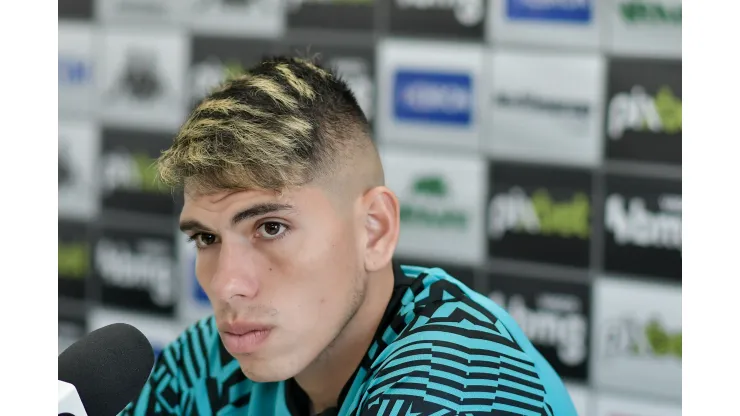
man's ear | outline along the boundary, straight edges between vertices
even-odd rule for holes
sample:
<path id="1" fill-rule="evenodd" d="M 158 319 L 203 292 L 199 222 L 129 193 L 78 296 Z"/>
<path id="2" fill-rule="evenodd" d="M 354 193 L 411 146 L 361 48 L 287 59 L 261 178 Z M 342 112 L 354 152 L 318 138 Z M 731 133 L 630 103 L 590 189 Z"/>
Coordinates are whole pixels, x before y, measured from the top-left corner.
<path id="1" fill-rule="evenodd" d="M 363 196 L 363 200 L 365 208 L 365 230 L 367 237 L 365 251 L 365 269 L 369 272 L 380 270 L 391 261 L 398 241 L 400 229 L 400 207 L 398 199 L 390 189 L 384 186 L 380 186 L 372 189 Z"/>

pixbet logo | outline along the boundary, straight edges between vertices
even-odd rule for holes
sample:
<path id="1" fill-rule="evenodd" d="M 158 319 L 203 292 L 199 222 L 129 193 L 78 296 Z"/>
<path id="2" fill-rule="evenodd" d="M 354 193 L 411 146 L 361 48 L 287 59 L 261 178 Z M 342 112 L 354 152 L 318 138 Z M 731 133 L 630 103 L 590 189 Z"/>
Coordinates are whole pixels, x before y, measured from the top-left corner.
<path id="1" fill-rule="evenodd" d="M 652 212 L 647 209 L 645 199 L 638 197 L 632 197 L 627 202 L 622 194 L 612 194 L 607 197 L 605 209 L 605 226 L 607 230 L 613 233 L 615 242 L 620 245 L 630 244 L 642 247 L 651 247 L 682 250 L 682 231 L 681 204 L 682 200 L 680 195 L 662 195 L 658 201 L 660 212 Z"/>
<path id="2" fill-rule="evenodd" d="M 509 231 L 538 235 L 585 239 L 590 237 L 590 228 L 589 219 L 591 206 L 587 195 L 582 192 L 576 192 L 568 201 L 555 201 L 546 189 L 535 190 L 530 197 L 521 187 L 511 187 L 508 192 L 495 195 L 490 202 L 488 212 L 489 222 L 488 233 L 491 238 L 500 239 Z"/>
<path id="3" fill-rule="evenodd" d="M 401 9 L 434 10 L 453 10 L 455 17 L 459 23 L 465 26 L 474 26 L 482 22 L 484 15 L 484 0 L 395 0 L 396 5 Z"/>
<path id="4" fill-rule="evenodd" d="M 609 102 L 607 120 L 607 133 L 611 140 L 617 140 L 622 138 L 625 132 L 630 130 L 639 131 L 651 131 L 657 133 L 663 132 L 673 134 L 681 132 L 682 128 L 682 105 L 681 98 L 675 96 L 670 87 L 666 86 L 659 89 L 655 97 L 648 95 L 642 86 L 635 85 L 629 93 L 622 92 L 615 95 Z"/>
<path id="5" fill-rule="evenodd" d="M 506 309 L 511 316 L 521 327 L 527 336 L 532 342 L 541 346 L 552 347 L 556 349 L 558 358 L 565 364 L 571 366 L 582 364 L 586 359 L 588 351 L 587 343 L 588 331 L 587 319 L 581 311 L 580 301 L 572 296 L 548 293 L 542 294 L 537 298 L 537 308 L 528 308 L 523 296 L 515 294 L 508 297 L 500 291 L 495 291 L 490 294 L 489 298 Z"/>
<path id="6" fill-rule="evenodd" d="M 406 70 L 400 70 L 396 73 L 395 80 L 394 108 L 396 117 L 401 120 L 416 122 L 430 122 L 440 124 L 448 124 L 462 126 L 470 124 L 472 119 L 473 101 L 472 79 L 469 74 L 459 73 L 440 73 Z"/>
<path id="7" fill-rule="evenodd" d="M 154 159 L 147 154 L 136 152 L 132 153 L 125 149 L 121 149 L 105 154 L 102 161 L 103 185 L 104 191 L 111 192 L 118 190 L 152 193 L 166 193 L 170 191 L 160 182 Z"/>
<path id="8" fill-rule="evenodd" d="M 629 356 L 647 356 L 657 358 L 676 359 L 680 361 L 682 357 L 682 330 L 671 330 L 665 327 L 659 318 L 653 317 L 645 323 L 632 318 L 626 318 L 613 321 L 606 325 L 606 340 L 603 353 L 605 357 L 610 358 Z"/>
<path id="9" fill-rule="evenodd" d="M 120 288 L 142 290 L 149 292 L 152 300 L 157 306 L 166 307 L 173 305 L 175 296 L 173 285 L 173 260 L 169 254 L 170 248 L 168 244 L 155 240 L 145 239 L 139 240 L 135 245 L 137 250 L 133 250 L 129 243 L 102 238 L 95 247 L 95 263 L 102 280 L 107 283 Z"/>

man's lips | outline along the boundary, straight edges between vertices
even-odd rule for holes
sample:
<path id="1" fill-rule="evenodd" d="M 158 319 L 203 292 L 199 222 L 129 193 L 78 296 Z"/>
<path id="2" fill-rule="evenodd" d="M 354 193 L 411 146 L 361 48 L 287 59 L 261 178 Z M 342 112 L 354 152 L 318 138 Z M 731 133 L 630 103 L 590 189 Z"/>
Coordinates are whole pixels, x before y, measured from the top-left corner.
<path id="1" fill-rule="evenodd" d="M 226 349 L 232 354 L 248 354 L 257 351 L 264 343 L 272 332 L 273 327 L 269 325 L 245 322 L 237 322 L 224 325 L 220 328 L 221 339 Z"/>

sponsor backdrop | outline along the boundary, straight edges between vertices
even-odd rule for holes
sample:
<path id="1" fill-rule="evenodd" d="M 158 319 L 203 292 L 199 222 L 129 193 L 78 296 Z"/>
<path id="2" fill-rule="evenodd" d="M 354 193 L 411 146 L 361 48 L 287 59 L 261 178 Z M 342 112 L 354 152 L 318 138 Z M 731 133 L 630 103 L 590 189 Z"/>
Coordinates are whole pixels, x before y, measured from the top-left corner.
<path id="1" fill-rule="evenodd" d="M 142 329 L 158 351 L 192 321 L 210 313 L 209 303 L 194 276 L 195 249 L 175 229 L 180 202 L 158 184 L 152 163 L 170 141 L 189 110 L 215 85 L 269 54 L 284 53 L 316 57 L 346 77 L 373 125 L 373 134 L 385 164 L 389 185 L 400 196 L 402 229 L 397 256 L 405 262 L 441 267 L 506 308 L 566 381 L 581 415 L 679 416 L 681 401 L 681 205 L 682 125 L 681 0 L 165 0 L 61 0 L 59 10 L 59 351 L 88 331 L 113 322 L 126 321 Z"/>

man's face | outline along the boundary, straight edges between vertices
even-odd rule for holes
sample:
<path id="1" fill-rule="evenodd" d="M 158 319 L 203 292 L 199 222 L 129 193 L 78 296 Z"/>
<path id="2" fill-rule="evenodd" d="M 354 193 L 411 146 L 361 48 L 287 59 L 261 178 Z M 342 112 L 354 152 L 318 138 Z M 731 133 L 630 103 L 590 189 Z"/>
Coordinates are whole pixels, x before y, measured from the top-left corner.
<path id="1" fill-rule="evenodd" d="M 305 187 L 294 191 L 287 191 L 281 195 L 266 191 L 221 192 L 211 195 L 186 194 L 184 207 L 181 216 L 181 227 L 198 248 L 196 274 L 213 307 L 221 338 L 226 348 L 238 361 L 245 374 L 254 381 L 271 381 L 284 380 L 294 376 L 314 361 L 335 338 L 356 311 L 364 296 L 365 275 L 361 258 L 362 244 L 358 236 L 361 229 L 351 203 L 344 207 L 319 188 Z"/>

